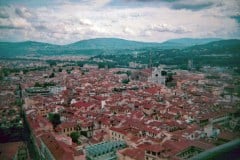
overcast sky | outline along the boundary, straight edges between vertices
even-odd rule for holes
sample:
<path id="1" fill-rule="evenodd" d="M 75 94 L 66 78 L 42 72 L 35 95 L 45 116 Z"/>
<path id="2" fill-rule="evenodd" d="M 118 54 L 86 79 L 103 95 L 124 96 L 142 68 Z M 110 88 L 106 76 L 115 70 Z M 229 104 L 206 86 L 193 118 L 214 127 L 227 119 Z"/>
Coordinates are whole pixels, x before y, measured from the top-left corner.
<path id="1" fill-rule="evenodd" d="M 78 41 L 83 39 L 87 39 L 101 37 L 114 37 L 140 41 L 144 41 L 161 42 L 170 39 L 187 37 L 198 38 L 214 37 L 229 38 L 240 38 L 240 0 L 0 0 L 0 41 L 24 41 L 28 40 L 46 42 L 58 44 L 66 44 Z"/>

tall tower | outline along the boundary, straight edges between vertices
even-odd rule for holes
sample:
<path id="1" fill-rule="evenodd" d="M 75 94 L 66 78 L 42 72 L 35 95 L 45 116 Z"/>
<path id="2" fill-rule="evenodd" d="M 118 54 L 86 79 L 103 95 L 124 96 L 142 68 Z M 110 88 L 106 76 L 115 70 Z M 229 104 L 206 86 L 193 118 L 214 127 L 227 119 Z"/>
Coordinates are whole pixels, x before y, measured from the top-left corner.
<path id="1" fill-rule="evenodd" d="M 149 57 L 149 67 L 152 71 L 152 52 L 150 50 Z"/>
<path id="2" fill-rule="evenodd" d="M 193 63 L 192 59 L 189 59 L 188 62 L 188 69 L 191 70 L 193 69 Z"/>

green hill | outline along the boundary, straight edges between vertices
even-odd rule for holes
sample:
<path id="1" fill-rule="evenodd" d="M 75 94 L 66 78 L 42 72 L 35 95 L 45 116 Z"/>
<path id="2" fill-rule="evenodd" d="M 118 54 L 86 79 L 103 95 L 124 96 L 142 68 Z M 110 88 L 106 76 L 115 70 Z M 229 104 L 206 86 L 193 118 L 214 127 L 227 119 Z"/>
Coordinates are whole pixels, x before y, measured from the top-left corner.
<path id="1" fill-rule="evenodd" d="M 122 39 L 114 38 L 97 38 L 95 39 L 83 40 L 66 46 L 73 49 L 104 49 L 108 50 L 117 49 L 135 49 L 149 47 L 156 47 L 160 46 L 160 43 L 153 43 L 143 42 L 131 41 Z"/>
<path id="2" fill-rule="evenodd" d="M 233 50 L 231 46 L 235 47 L 236 52 L 240 49 L 235 46 L 236 40 L 227 40 L 225 41 L 211 42 L 219 39 L 190 39 L 190 38 L 170 40 L 162 43 L 155 43 L 143 42 L 131 41 L 122 39 L 114 38 L 97 38 L 95 39 L 84 40 L 66 45 L 55 45 L 46 43 L 29 41 L 23 42 L 0 42 L 0 58 L 8 57 L 12 57 L 27 56 L 36 57 L 54 55 L 88 55 L 111 54 L 131 54 L 135 52 L 144 52 L 148 50 L 152 50 L 153 51 L 157 50 L 176 49 L 180 49 L 182 53 L 201 54 L 216 52 L 222 52 L 226 53 L 226 49 L 230 49 L 229 52 Z M 205 46 L 205 43 L 209 44 Z M 221 44 L 225 42 L 227 44 Z M 198 45 L 203 43 L 204 45 Z M 225 48 L 229 46 L 231 48 Z"/>

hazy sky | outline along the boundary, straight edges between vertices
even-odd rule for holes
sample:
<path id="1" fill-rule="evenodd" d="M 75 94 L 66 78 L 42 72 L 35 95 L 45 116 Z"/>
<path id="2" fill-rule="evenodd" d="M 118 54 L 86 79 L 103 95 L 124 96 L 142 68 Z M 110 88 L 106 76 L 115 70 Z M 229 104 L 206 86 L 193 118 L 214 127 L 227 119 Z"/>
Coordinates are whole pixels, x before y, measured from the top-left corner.
<path id="1" fill-rule="evenodd" d="M 0 0 L 0 41 L 24 41 L 29 40 L 47 42 L 61 44 L 66 44 L 80 40 L 99 37 L 114 37 L 142 41 L 152 41 L 159 42 L 170 39 L 188 37 L 200 38 L 211 37 L 236 38 L 240 38 L 240 0 Z"/>

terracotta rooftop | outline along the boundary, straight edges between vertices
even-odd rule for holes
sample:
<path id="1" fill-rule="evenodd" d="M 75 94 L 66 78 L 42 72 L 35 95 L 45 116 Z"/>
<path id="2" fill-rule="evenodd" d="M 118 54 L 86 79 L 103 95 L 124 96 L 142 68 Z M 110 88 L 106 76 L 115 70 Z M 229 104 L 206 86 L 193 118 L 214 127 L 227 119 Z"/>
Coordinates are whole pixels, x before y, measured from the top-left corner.
<path id="1" fill-rule="evenodd" d="M 44 134 L 46 135 L 41 136 L 41 139 L 43 142 L 48 148 L 51 153 L 54 157 L 55 159 L 60 160 L 74 160 L 74 151 L 69 148 L 67 148 L 67 146 L 63 143 L 57 141 L 53 136 L 54 135 L 48 134 Z"/>
<path id="2" fill-rule="evenodd" d="M 142 149 L 137 149 L 133 148 L 133 149 L 128 148 L 119 152 L 121 153 L 121 154 L 125 156 L 129 157 L 133 159 L 140 160 L 144 160 L 145 153 L 144 152 Z"/>

